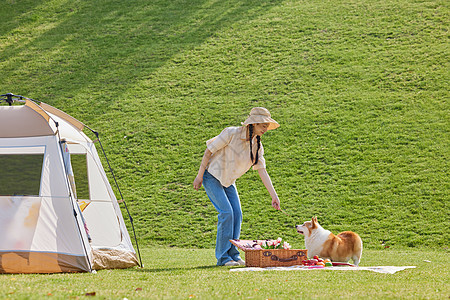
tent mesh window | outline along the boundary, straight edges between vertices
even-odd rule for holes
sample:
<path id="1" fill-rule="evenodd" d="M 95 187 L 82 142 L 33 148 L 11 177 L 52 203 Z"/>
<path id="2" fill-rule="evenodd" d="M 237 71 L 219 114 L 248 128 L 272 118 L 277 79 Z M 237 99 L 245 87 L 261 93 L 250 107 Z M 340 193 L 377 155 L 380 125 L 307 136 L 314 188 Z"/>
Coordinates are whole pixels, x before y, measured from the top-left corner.
<path id="1" fill-rule="evenodd" d="M 76 191 L 78 200 L 90 200 L 89 189 L 87 167 L 87 163 L 86 154 L 71 154 L 71 158 L 70 158 L 73 171 L 75 180 L 76 187 Z"/>
<path id="2" fill-rule="evenodd" d="M 39 196 L 42 169 L 44 154 L 0 154 L 0 196 Z"/>

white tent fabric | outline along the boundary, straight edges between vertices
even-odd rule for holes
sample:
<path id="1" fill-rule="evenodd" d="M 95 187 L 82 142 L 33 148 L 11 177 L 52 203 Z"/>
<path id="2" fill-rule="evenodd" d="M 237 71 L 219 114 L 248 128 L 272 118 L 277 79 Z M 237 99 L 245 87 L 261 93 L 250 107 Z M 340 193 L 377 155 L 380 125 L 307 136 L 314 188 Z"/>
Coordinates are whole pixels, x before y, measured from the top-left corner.
<path id="1" fill-rule="evenodd" d="M 29 176 L 24 164 L 17 157 L 26 159 L 34 154 L 41 165 L 38 191 L 24 194 L 16 194 L 5 188 L 0 188 L 0 267 L 0 273 L 41 273 L 89 271 L 105 268 L 124 268 L 139 265 L 118 203 L 104 171 L 93 142 L 82 132 L 83 124 L 62 112 L 43 103 L 39 106 L 35 103 L 27 100 L 24 106 L 0 106 L 0 157 L 6 165 L 4 170 L 0 167 L 0 180 L 19 175 L 23 171 L 23 177 Z M 66 140 L 70 154 L 80 154 L 85 157 L 88 183 L 88 199 L 76 199 L 74 195 L 65 164 L 61 140 Z M 81 209 L 79 205 L 82 201 L 89 204 Z M 78 174 L 74 173 L 75 183 Z"/>

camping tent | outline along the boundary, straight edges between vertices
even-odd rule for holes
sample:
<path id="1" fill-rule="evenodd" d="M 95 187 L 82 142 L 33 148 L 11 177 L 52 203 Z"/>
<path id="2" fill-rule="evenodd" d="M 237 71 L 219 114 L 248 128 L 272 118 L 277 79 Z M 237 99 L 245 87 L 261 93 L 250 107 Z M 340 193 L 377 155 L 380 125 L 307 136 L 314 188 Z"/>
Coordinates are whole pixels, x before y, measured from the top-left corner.
<path id="1" fill-rule="evenodd" d="M 27 98 L 24 105 L 0 106 L 0 273 L 34 273 L 81 272 L 107 268 L 125 268 L 139 265 L 136 254 L 122 216 L 119 204 L 109 183 L 93 142 L 83 131 L 86 126 L 62 111 L 44 103 L 37 103 Z"/>

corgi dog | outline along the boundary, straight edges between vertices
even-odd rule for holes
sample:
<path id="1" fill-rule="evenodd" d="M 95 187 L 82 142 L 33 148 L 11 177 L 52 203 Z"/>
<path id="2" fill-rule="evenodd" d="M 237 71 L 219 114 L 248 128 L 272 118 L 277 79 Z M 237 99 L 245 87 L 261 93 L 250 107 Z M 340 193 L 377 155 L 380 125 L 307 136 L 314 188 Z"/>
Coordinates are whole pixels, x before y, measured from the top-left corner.
<path id="1" fill-rule="evenodd" d="M 297 225 L 296 228 L 298 233 L 304 235 L 305 239 L 305 246 L 308 251 L 308 257 L 318 256 L 322 258 L 328 258 L 334 262 L 347 262 L 352 259 L 354 265 L 358 265 L 360 261 L 363 247 L 361 238 L 355 233 L 351 231 L 346 231 L 336 235 L 320 226 L 317 220 L 317 217 L 313 217 L 311 220 L 306 222 L 302 225 Z"/>

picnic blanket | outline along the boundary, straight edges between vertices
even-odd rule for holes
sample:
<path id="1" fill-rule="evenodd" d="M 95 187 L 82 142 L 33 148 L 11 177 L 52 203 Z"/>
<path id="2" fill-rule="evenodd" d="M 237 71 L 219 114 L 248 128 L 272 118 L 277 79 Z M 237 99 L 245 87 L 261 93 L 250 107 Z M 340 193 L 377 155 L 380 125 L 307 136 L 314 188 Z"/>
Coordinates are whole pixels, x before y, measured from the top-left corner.
<path id="1" fill-rule="evenodd" d="M 296 266 L 284 267 L 268 267 L 264 268 L 254 267 L 248 267 L 242 268 L 242 267 L 230 269 L 230 272 L 260 271 L 267 271 L 271 270 L 282 271 L 294 271 L 298 270 L 302 271 L 311 270 L 323 270 L 346 271 L 355 271 L 364 270 L 371 271 L 379 273 L 392 274 L 396 273 L 396 272 L 411 268 L 416 268 L 416 266 L 375 266 L 371 267 L 349 266 L 336 266 L 330 267 L 306 266 L 294 265 Z"/>

